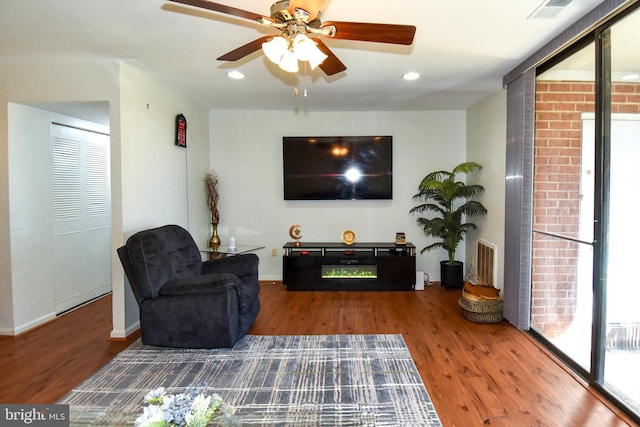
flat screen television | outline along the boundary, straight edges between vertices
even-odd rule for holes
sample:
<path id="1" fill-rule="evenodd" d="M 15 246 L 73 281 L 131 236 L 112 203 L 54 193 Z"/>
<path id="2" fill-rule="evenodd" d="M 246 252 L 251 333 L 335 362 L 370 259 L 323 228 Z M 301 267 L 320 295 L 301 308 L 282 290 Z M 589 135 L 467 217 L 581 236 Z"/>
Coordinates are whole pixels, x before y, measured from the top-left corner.
<path id="1" fill-rule="evenodd" d="M 283 137 L 284 196 L 284 200 L 347 200 L 392 199 L 392 136 L 341 136 L 331 137 L 323 136 L 321 137 Z"/>

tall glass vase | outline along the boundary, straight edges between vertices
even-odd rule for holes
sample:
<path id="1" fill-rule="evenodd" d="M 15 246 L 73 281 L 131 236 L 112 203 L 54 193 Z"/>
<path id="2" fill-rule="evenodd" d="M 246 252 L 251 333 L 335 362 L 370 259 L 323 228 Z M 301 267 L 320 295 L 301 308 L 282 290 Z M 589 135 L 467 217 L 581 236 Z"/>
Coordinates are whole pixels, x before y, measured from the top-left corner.
<path id="1" fill-rule="evenodd" d="M 220 239 L 218 235 L 217 228 L 218 224 L 216 223 L 212 223 L 212 234 L 209 243 L 211 248 L 215 250 L 217 250 L 220 245 Z"/>

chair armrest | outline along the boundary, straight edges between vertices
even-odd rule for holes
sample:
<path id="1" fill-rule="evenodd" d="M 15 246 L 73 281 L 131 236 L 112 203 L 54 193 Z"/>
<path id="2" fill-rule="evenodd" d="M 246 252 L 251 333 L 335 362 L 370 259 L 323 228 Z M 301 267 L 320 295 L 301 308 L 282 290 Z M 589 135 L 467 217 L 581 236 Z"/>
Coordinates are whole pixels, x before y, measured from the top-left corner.
<path id="1" fill-rule="evenodd" d="M 246 313 L 254 303 L 258 296 L 260 289 L 258 278 L 258 265 L 259 259 L 257 255 L 253 254 L 243 254 L 234 256 L 213 260 L 203 262 L 203 268 L 202 273 L 203 275 L 215 273 L 231 273 L 241 281 L 241 285 L 238 286 L 238 295 L 241 313 Z"/>
<path id="2" fill-rule="evenodd" d="M 159 296 L 178 296 L 221 293 L 226 293 L 230 288 L 238 290 L 242 283 L 239 278 L 232 274 L 220 273 L 222 274 L 212 274 L 204 276 L 198 276 L 185 279 L 181 279 L 169 282 L 160 289 Z"/>
<path id="3" fill-rule="evenodd" d="M 213 260 L 204 261 L 202 267 L 202 275 L 206 275 L 216 273 L 230 273 L 239 277 L 244 276 L 255 276 L 257 279 L 259 258 L 256 254 L 242 254 Z"/>
<path id="4" fill-rule="evenodd" d="M 135 298 L 138 304 L 139 304 L 147 298 L 144 293 L 137 285 L 134 275 L 133 269 L 129 255 L 128 250 L 126 246 L 123 246 L 117 249 L 117 253 L 121 262 L 126 277 L 129 282 Z"/>

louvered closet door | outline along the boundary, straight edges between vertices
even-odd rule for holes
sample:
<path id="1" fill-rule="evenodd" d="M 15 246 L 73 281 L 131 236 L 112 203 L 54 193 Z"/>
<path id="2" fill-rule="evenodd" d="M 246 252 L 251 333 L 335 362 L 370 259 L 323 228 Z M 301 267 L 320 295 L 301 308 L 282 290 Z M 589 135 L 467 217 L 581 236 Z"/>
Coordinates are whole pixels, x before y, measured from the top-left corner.
<path id="1" fill-rule="evenodd" d="M 109 183 L 109 136 L 103 134 L 52 123 L 52 151 L 53 167 L 52 188 L 53 202 L 52 211 L 54 254 L 54 280 L 57 313 L 65 311 L 111 290 L 111 258 L 110 254 L 111 228 L 111 213 Z"/>

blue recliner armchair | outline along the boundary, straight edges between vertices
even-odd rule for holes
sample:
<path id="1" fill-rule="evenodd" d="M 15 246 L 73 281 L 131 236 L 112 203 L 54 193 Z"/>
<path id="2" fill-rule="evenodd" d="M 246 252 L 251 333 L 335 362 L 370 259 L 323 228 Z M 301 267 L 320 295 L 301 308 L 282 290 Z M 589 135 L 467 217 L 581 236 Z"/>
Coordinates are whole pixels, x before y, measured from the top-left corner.
<path id="1" fill-rule="evenodd" d="M 140 309 L 141 336 L 143 344 L 157 346 L 191 348 L 230 348 L 247 333 L 255 320 L 260 309 L 258 273 L 258 257 L 254 254 L 245 254 L 203 262 L 199 249 L 188 231 L 178 225 L 167 225 L 161 227 L 138 232 L 130 237 L 117 251 Z"/>

